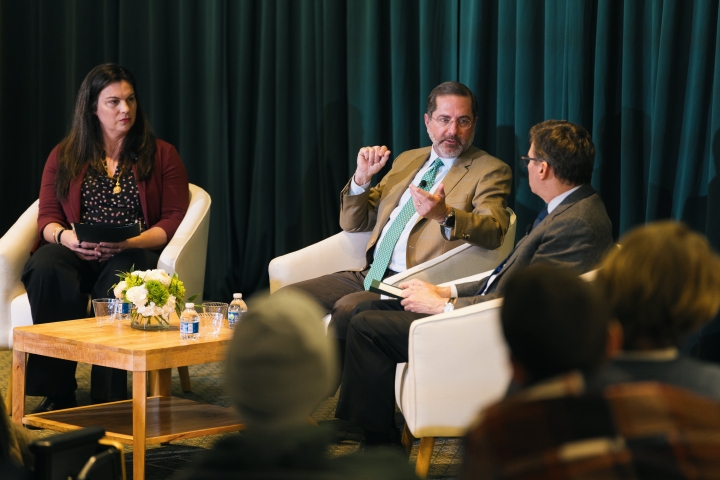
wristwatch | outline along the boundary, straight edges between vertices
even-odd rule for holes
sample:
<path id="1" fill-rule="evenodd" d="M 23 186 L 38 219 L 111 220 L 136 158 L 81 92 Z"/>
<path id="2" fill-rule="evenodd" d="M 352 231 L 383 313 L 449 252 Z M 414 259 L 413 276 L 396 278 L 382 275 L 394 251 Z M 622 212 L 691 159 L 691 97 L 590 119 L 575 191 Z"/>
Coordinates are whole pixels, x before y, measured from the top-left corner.
<path id="1" fill-rule="evenodd" d="M 454 307 L 455 303 L 457 300 L 457 298 L 452 298 L 444 305 L 443 312 L 446 313 L 454 311 Z"/>
<path id="2" fill-rule="evenodd" d="M 446 228 L 453 228 L 455 223 L 455 211 L 453 206 L 450 213 L 449 214 L 440 225 Z"/>

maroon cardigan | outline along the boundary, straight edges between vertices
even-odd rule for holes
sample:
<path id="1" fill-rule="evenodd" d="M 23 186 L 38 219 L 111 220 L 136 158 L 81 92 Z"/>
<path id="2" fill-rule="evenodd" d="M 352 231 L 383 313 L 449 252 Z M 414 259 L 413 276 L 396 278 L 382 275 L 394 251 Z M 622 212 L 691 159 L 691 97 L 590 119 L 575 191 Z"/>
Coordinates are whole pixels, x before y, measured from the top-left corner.
<path id="1" fill-rule="evenodd" d="M 168 243 L 184 217 L 189 204 L 189 190 L 186 170 L 175 148 L 170 144 L 158 139 L 156 143 L 156 158 L 151 177 L 143 181 L 137 179 L 137 165 L 133 164 L 132 169 L 135 176 L 145 222 L 148 228 L 159 227 L 166 231 Z M 46 243 L 42 234 L 44 228 L 51 222 L 59 223 L 67 228 L 71 228 L 71 223 L 81 222 L 81 187 L 89 165 L 85 164 L 77 177 L 72 179 L 66 200 L 58 201 L 55 189 L 55 181 L 58 165 L 58 147 L 56 146 L 49 156 L 44 168 L 40 190 L 38 224 L 40 239 L 39 246 Z"/>

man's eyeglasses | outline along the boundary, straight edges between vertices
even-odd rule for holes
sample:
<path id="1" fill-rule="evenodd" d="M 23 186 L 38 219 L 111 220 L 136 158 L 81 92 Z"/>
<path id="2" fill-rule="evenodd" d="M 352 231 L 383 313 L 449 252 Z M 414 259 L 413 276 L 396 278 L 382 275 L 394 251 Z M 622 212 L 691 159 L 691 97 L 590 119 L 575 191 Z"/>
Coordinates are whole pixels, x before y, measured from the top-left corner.
<path id="1" fill-rule="evenodd" d="M 522 156 L 520 157 L 524 167 L 528 169 L 529 162 L 532 161 L 547 162 L 547 160 L 539 158 L 535 158 L 527 156 Z"/>
<path id="2" fill-rule="evenodd" d="M 469 118 L 465 117 L 461 117 L 455 121 L 457 126 L 464 129 L 468 128 L 473 125 L 473 120 Z M 444 127 L 448 126 L 454 121 L 449 117 L 443 116 L 435 118 L 431 116 L 428 117 L 435 121 L 440 125 Z"/>

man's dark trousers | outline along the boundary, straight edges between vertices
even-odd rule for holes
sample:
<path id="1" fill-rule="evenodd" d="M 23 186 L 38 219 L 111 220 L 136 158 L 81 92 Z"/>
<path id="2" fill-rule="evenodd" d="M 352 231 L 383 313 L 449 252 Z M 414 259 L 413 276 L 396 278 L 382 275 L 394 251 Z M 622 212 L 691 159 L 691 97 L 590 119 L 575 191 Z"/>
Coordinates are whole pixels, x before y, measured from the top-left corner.
<path id="1" fill-rule="evenodd" d="M 376 301 L 360 303 L 348 327 L 345 363 L 336 414 L 337 418 L 351 421 L 366 430 L 377 432 L 391 432 L 396 428 L 394 417 L 395 407 L 394 386 L 397 364 L 408 361 L 408 342 L 410 326 L 413 321 L 429 315 L 405 312 L 399 301 Z"/>

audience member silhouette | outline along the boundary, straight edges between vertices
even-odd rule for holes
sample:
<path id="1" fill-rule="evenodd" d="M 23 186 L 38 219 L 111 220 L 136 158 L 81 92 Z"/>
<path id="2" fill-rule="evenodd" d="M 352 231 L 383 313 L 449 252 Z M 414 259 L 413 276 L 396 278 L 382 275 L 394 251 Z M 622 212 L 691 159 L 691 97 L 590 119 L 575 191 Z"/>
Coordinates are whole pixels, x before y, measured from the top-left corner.
<path id="1" fill-rule="evenodd" d="M 325 334 L 321 323 L 314 320 L 322 316 L 318 306 L 302 294 L 288 291 L 283 297 L 268 297 L 250 302 L 249 311 L 237 327 L 227 356 L 226 375 L 227 391 L 242 420 L 246 423 L 246 430 L 239 434 L 227 436 L 206 452 L 189 468 L 178 473 L 176 479 L 297 479 L 302 478 L 325 479 L 354 479 L 358 478 L 397 479 L 416 478 L 401 452 L 380 449 L 331 458 L 326 453 L 334 432 L 326 426 L 312 426 L 310 417 L 337 381 L 338 369 L 336 346 Z"/>
<path id="2" fill-rule="evenodd" d="M 650 479 L 716 478 L 720 467 L 720 404 L 683 389 L 653 382 L 612 385 L 600 392 L 589 391 L 584 379 L 600 369 L 606 356 L 613 353 L 619 338 L 607 312 L 606 303 L 594 286 L 567 272 L 539 265 L 529 267 L 509 281 L 502 313 L 502 328 L 511 353 L 514 377 L 522 385 L 521 390 L 482 412 L 465 439 L 465 456 L 462 469 L 462 479 L 544 480 L 587 479 L 621 480 Z"/>
<path id="3" fill-rule="evenodd" d="M 680 355 L 678 348 L 689 334 L 714 317 L 720 306 L 720 257 L 713 253 L 706 239 L 679 222 L 664 221 L 636 228 L 620 239 L 622 247 L 611 252 L 602 263 L 597 275 L 597 282 L 610 306 L 612 315 L 623 325 L 624 338 L 622 351 L 613 361 L 613 365 L 623 371 L 634 381 L 657 381 L 685 388 L 699 394 L 720 400 L 720 366 Z"/>

